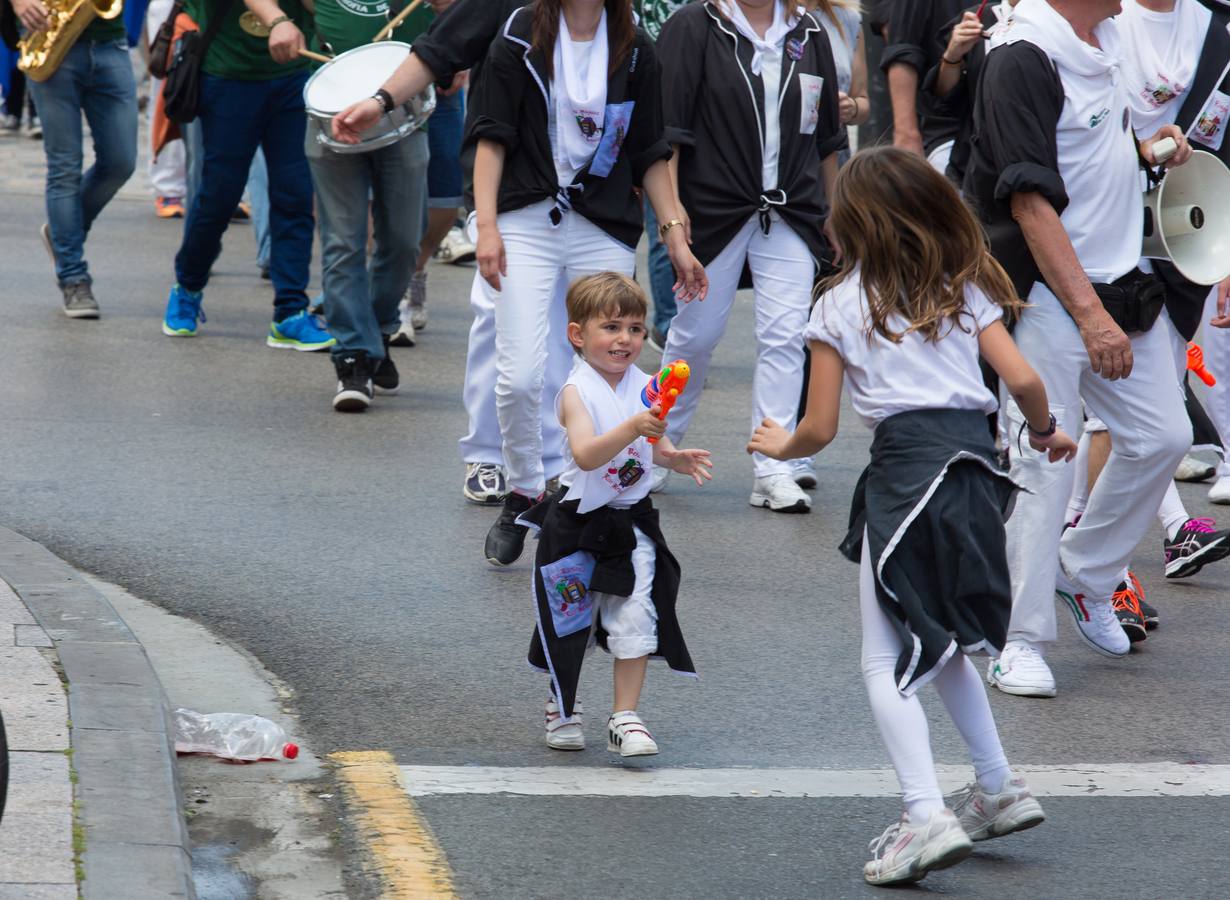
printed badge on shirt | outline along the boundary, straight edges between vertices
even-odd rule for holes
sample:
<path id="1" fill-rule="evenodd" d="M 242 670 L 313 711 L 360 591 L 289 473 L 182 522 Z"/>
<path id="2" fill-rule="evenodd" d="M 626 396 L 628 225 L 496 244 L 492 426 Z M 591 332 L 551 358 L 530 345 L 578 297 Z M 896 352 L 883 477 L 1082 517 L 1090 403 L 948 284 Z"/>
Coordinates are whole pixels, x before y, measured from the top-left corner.
<path id="1" fill-rule="evenodd" d="M 611 461 L 603 475 L 603 479 L 607 484 L 617 495 L 636 484 L 645 474 L 645 468 L 640 450 L 635 444 L 627 447 L 624 452 Z"/>
<path id="2" fill-rule="evenodd" d="M 799 74 L 801 98 L 801 114 L 800 133 L 810 135 L 815 133 L 819 122 L 821 95 L 824 82 L 823 77 L 803 73 Z"/>
<path id="3" fill-rule="evenodd" d="M 587 142 L 596 146 L 602 137 L 603 127 L 603 120 L 602 111 L 588 109 L 574 106 L 573 113 L 577 127 Z"/>
<path id="4" fill-rule="evenodd" d="M 1165 76 L 1159 73 L 1156 78 L 1148 80 L 1140 93 L 1141 98 L 1154 109 L 1158 109 L 1164 106 L 1172 100 L 1184 93 L 1186 87 L 1172 82 Z"/>
<path id="5" fill-rule="evenodd" d="M 562 637 L 588 628 L 592 625 L 593 604 L 589 589 L 596 563 L 595 556 L 585 551 L 578 551 L 555 562 L 542 566 L 540 572 L 548 603 L 551 609 L 553 626 L 557 636 Z"/>
<path id="6" fill-rule="evenodd" d="M 1228 118 L 1230 118 L 1230 96 L 1220 91 L 1214 91 L 1189 133 L 1189 139 L 1216 151 L 1220 151 L 1225 134 Z"/>
<path id="7" fill-rule="evenodd" d="M 618 159 L 629 130 L 635 102 L 630 100 L 623 103 L 607 105 L 604 112 L 604 126 L 601 141 L 590 164 L 589 173 L 594 176 L 604 178 L 609 175 Z"/>

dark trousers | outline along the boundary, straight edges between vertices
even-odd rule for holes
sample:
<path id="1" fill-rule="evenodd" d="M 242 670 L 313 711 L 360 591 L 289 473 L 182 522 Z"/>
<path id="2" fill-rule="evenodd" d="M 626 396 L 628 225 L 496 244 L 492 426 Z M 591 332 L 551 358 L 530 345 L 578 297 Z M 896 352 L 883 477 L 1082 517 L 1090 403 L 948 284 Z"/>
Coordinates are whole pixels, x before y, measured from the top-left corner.
<path id="1" fill-rule="evenodd" d="M 203 134 L 204 158 L 200 190 L 186 220 L 182 244 L 175 258 L 176 279 L 183 288 L 198 292 L 206 286 L 210 270 L 221 251 L 222 237 L 242 196 L 256 148 L 263 148 L 268 168 L 271 242 L 270 275 L 275 291 L 275 320 L 279 321 L 306 308 L 310 261 L 314 229 L 312 181 L 304 151 L 305 117 L 302 93 L 307 74 L 301 72 L 268 81 L 243 81 L 203 75 L 199 109 Z"/>

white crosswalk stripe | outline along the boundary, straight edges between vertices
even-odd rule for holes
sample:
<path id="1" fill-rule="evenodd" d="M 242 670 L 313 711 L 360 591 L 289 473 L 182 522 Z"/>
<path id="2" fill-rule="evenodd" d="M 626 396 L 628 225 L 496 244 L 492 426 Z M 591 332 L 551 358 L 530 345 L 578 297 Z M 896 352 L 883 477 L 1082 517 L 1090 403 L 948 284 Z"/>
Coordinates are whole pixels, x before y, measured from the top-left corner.
<path id="1" fill-rule="evenodd" d="M 876 797 L 899 795 L 898 783 L 892 769 L 744 768 L 557 767 L 401 766 L 403 781 L 410 796 L 515 794 L 529 796 L 563 796 L 739 798 Z M 1074 796 L 1136 798 L 1230 796 L 1230 765 L 1191 765 L 1168 762 L 1134 764 L 1016 766 L 1014 770 L 1025 777 L 1035 795 L 1057 797 Z M 944 792 L 959 788 L 972 779 L 972 770 L 965 766 L 937 766 Z"/>

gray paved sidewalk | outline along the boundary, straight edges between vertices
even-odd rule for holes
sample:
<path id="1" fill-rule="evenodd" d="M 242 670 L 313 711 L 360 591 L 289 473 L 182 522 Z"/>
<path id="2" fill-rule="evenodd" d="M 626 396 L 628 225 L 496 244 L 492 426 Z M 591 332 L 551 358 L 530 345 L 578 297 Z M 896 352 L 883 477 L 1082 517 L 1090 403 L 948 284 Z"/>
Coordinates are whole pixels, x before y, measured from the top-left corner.
<path id="1" fill-rule="evenodd" d="M 9 807 L 0 826 L 0 897 L 76 897 L 81 874 L 80 894 L 87 899 L 194 897 L 188 837 L 181 808 L 166 699 L 143 648 L 104 596 L 63 561 L 15 532 L 0 527 L 0 695 L 13 763 Z"/>
<path id="2" fill-rule="evenodd" d="M 72 786 L 70 778 L 68 711 L 67 696 L 52 661 L 51 641 L 23 603 L 7 584 L 0 580 L 0 711 L 4 716 L 10 755 L 10 780 L 7 803 L 0 829 L 0 900 L 11 898 L 75 898 L 77 894 L 72 842 Z"/>

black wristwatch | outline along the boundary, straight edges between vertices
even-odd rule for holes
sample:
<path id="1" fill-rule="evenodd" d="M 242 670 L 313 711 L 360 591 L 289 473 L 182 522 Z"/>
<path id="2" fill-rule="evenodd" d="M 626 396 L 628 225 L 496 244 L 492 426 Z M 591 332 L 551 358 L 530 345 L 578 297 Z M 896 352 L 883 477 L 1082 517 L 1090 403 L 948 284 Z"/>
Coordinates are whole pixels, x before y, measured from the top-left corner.
<path id="1" fill-rule="evenodd" d="M 386 90 L 382 88 L 377 90 L 373 97 L 381 104 L 383 113 L 388 114 L 393 109 L 394 105 L 392 95 Z"/>
<path id="2" fill-rule="evenodd" d="M 1039 432 L 1033 429 L 1027 424 L 1031 436 L 1042 439 L 1051 437 L 1056 433 L 1057 425 L 1055 417 L 1052 412 L 1049 416 L 1049 424 L 1047 430 Z"/>

